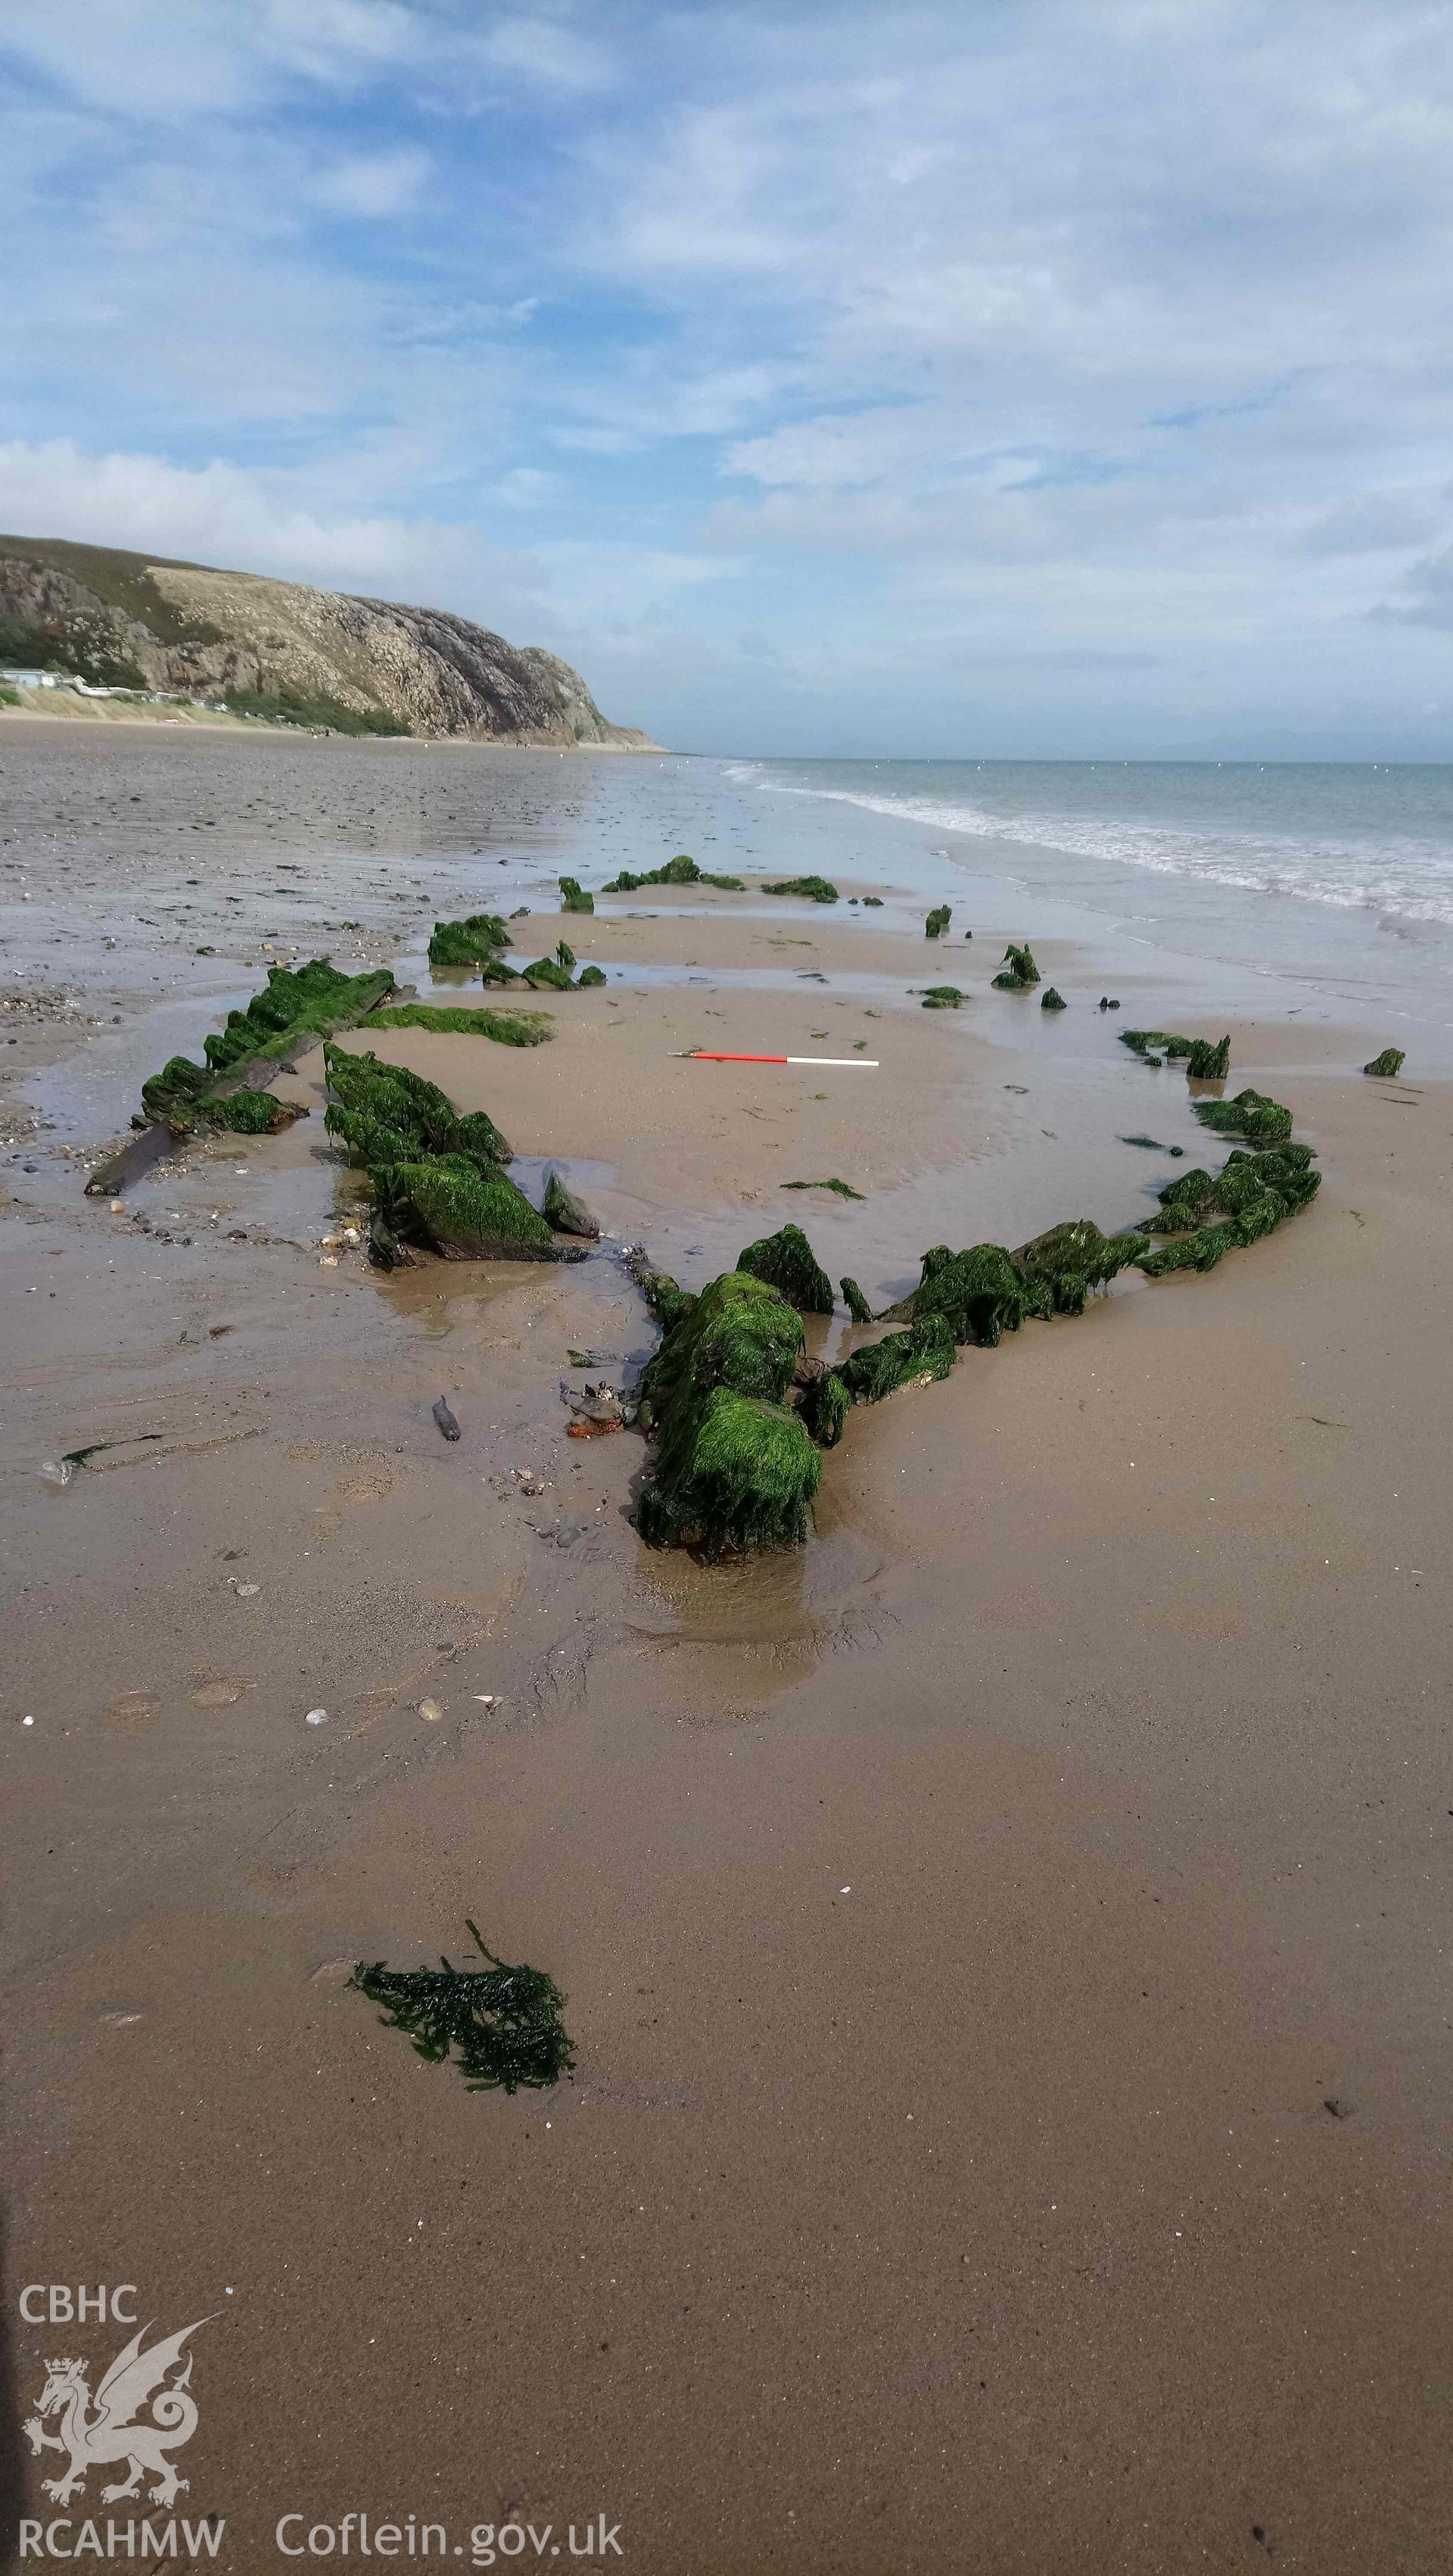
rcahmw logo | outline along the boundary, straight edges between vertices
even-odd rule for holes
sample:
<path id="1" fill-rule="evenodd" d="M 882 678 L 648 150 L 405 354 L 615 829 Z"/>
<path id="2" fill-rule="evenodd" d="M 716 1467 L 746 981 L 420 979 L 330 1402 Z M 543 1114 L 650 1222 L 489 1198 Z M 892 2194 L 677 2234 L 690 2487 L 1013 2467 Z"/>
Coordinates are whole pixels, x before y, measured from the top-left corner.
<path id="1" fill-rule="evenodd" d="M 91 2469 L 126 2469 L 99 2488 L 101 2505 L 141 2499 L 142 2479 L 147 2479 L 146 2501 L 169 2508 L 188 2487 L 169 2456 L 189 2442 L 198 2424 L 198 2405 L 191 2389 L 193 2359 L 182 2350 L 207 2317 L 146 2345 L 151 2323 L 143 2324 L 105 2369 L 93 2393 L 85 2357 L 48 2358 L 34 2413 L 23 2428 L 35 2457 L 54 2451 L 66 2462 L 58 2475 L 41 2479 L 43 2492 L 61 2507 L 83 2498 Z M 187 2558 L 216 2554 L 226 2524 L 211 2516 L 198 2523 L 107 2518 L 103 2522 L 68 2514 L 20 2521 L 20 2557 L 178 2557 L 180 2540 Z M 136 2286 L 127 2282 L 112 2289 L 28 2284 L 19 2298 L 20 2313 L 28 2325 L 112 2321 L 134 2325 Z"/>

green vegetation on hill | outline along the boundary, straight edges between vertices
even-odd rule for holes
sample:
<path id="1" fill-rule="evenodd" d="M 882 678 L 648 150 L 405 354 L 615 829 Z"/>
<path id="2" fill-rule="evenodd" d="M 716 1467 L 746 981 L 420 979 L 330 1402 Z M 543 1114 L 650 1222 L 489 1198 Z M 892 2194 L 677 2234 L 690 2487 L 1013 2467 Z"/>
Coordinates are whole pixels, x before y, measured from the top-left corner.
<path id="1" fill-rule="evenodd" d="M 286 687 L 270 693 L 230 688 L 223 693 L 223 702 L 230 712 L 302 729 L 325 729 L 349 735 L 407 736 L 411 730 L 407 722 L 380 709 L 358 710 L 327 696 L 305 696 Z"/>

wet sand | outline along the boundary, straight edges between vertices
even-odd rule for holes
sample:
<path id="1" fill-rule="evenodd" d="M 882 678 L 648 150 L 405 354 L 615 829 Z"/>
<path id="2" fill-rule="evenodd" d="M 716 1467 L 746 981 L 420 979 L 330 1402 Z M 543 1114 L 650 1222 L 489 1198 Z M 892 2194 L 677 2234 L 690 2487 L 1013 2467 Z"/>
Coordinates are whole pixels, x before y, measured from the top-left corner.
<path id="1" fill-rule="evenodd" d="M 13 2281 L 134 2280 L 163 2330 L 199 2316 L 188 2509 L 227 2515 L 222 2564 L 278 2566 L 277 2517 L 429 2517 L 465 2555 L 475 2524 L 608 2521 L 636 2571 L 1152 2570 L 1438 2568 L 1448 2557 L 1446 1836 L 1453 1833 L 1444 1705 L 1450 1097 L 1439 1081 L 1364 1082 L 1365 1030 L 1236 1020 L 1233 1071 L 1288 1100 L 1326 1175 L 1311 1209 L 1207 1278 L 1122 1282 L 1088 1314 L 962 1354 L 950 1380 L 849 1418 L 806 1551 L 714 1572 L 642 1550 L 627 1519 L 640 1442 L 565 1438 L 570 1347 L 627 1370 L 655 1338 L 617 1252 L 638 1239 L 694 1285 L 789 1214 L 876 1298 L 907 1284 L 927 1242 L 1020 1237 L 1061 1214 L 1128 1221 L 1199 1136 L 1180 1074 L 1147 1075 L 1092 1006 L 1099 969 L 1012 917 L 936 950 L 902 901 L 869 919 L 743 898 L 632 898 L 538 931 L 627 971 L 604 991 L 545 1000 L 555 1038 L 531 1052 L 401 1030 L 378 1040 L 506 1129 L 531 1189 L 559 1156 L 608 1228 L 600 1255 L 564 1271 L 427 1264 L 388 1281 L 320 1243 L 358 1196 L 323 1137 L 318 1059 L 293 1084 L 315 1113 L 278 1140 L 225 1140 L 146 1180 L 118 1216 L 79 1195 L 80 1165 L 125 1124 L 159 1008 L 212 1025 L 219 977 L 263 955 L 250 839 L 221 808 L 205 900 L 245 894 L 235 956 L 192 962 L 183 930 L 128 925 L 172 885 L 160 855 L 199 773 L 144 779 L 144 822 L 106 803 L 104 840 L 152 872 L 125 921 L 74 772 L 27 782 L 33 892 L 40 813 L 62 811 L 48 897 L 86 971 L 70 1018 L 25 1024 L 10 1093 L 40 1124 L 6 1169 L 5 1760 L 12 1774 L 8 2217 Z M 333 765 L 251 773 L 304 877 L 295 927 L 406 896 L 411 981 L 432 904 L 500 882 L 542 914 L 551 870 L 657 865 L 694 789 L 642 765 L 556 800 L 545 760 L 522 760 L 463 850 L 422 788 L 410 859 L 389 854 L 420 760 L 381 746 L 347 774 L 349 849 L 319 856 Z M 577 2073 L 549 2095 L 470 2096 L 345 1988 L 350 1962 L 463 1954 L 465 1916 L 565 1987 Z M 1073 1006 L 1061 1020 L 987 990 L 999 933 L 1029 936 Z M 834 1076 L 681 1062 L 711 1037 L 882 1059 Z M 121 2336 L 14 2324 L 14 2382 L 28 2414 L 53 2346 L 108 2361 Z M 90 1439 L 126 1440 L 56 1489 L 38 1464 Z M 360 814 L 382 778 L 397 804 L 365 857 Z M 924 1014 L 911 985 L 971 986 L 964 1012 Z M 781 1180 L 833 1174 L 865 1200 L 780 1194 Z M 1174 1025 L 1175 983 L 1141 978 L 1145 1017 Z M 444 1392 L 464 1430 L 446 1447 L 429 1411 Z M 19 971 L 44 986 L 46 921 Z"/>

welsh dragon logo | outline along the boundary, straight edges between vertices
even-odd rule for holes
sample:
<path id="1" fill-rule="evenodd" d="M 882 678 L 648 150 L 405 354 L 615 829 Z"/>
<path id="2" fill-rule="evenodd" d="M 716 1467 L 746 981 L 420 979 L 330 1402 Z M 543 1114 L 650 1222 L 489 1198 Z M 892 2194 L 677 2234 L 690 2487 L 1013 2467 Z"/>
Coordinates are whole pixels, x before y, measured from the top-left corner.
<path id="1" fill-rule="evenodd" d="M 149 2326 L 143 2327 L 113 2361 L 92 2398 L 85 2359 L 49 2360 L 36 2415 L 26 2421 L 24 2430 L 36 2457 L 46 2449 L 69 2453 L 69 2466 L 59 2478 L 42 2480 L 45 2493 L 59 2503 L 68 2505 L 93 2467 L 126 2461 L 130 2475 L 100 2490 L 103 2504 L 137 2496 L 144 2473 L 153 2477 L 148 2500 L 169 2507 L 189 2482 L 179 2478 L 167 2454 L 189 2441 L 199 2420 L 196 2402 L 189 2392 L 193 2356 L 168 2386 L 165 2375 L 179 2364 L 187 2337 L 209 2319 L 201 2319 L 141 2351 Z M 60 2433 L 46 2432 L 41 2419 L 59 2414 L 62 2420 Z M 136 2420 L 149 2407 L 149 2420 Z"/>

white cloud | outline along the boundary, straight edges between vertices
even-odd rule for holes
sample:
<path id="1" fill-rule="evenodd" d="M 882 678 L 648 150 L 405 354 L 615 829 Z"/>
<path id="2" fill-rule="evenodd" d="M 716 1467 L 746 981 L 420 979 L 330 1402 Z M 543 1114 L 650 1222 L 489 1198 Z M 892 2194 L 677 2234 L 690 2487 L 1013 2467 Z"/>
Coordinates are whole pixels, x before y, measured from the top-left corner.
<path id="1" fill-rule="evenodd" d="M 317 202 L 338 213 L 361 218 L 384 218 L 404 212 L 415 204 L 431 168 L 428 156 L 420 150 L 406 150 L 355 156 L 339 162 L 312 183 L 311 194 Z"/>
<path id="2" fill-rule="evenodd" d="M 520 76 L 547 88 L 585 94 L 605 86 L 612 77 L 610 63 L 595 45 L 563 28 L 538 18 L 506 18 L 486 35 L 479 48 L 481 59 L 494 69 Z"/>
<path id="3" fill-rule="evenodd" d="M 546 470 L 527 466 L 520 466 L 512 469 L 488 487 L 487 497 L 496 504 L 512 510 L 536 509 L 554 500 L 565 488 L 562 478 Z"/>

